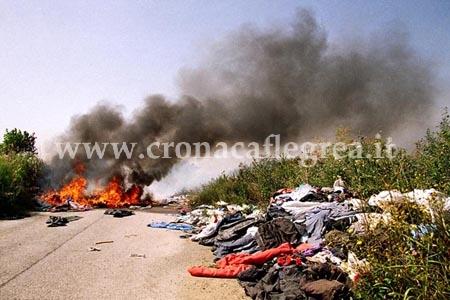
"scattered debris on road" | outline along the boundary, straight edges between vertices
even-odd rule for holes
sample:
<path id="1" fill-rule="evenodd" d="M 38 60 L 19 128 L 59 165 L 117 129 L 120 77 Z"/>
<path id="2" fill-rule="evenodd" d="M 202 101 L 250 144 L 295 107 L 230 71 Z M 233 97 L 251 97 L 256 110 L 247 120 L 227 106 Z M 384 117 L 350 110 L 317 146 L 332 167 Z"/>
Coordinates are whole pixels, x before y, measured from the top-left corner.
<path id="1" fill-rule="evenodd" d="M 113 243 L 115 241 L 109 240 L 105 240 L 107 241 L 100 241 L 95 243 L 96 245 L 109 243 Z"/>
<path id="2" fill-rule="evenodd" d="M 47 225 L 48 223 L 48 227 L 55 227 L 62 226 L 66 226 L 67 223 L 81 219 L 83 217 L 75 216 L 64 217 L 58 216 L 49 216 L 49 217 L 46 222 Z"/>
<path id="3" fill-rule="evenodd" d="M 134 253 L 129 256 L 132 257 L 146 258 L 146 255 L 144 254 L 138 254 Z"/>

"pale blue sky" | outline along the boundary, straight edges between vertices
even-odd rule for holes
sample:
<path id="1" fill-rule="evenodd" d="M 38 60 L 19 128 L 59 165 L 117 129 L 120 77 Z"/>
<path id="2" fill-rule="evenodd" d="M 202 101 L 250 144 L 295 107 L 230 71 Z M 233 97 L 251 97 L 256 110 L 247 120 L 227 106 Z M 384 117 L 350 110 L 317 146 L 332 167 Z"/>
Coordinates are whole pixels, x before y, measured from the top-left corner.
<path id="1" fill-rule="evenodd" d="M 148 94 L 160 93 L 175 98 L 179 95 L 176 83 L 177 73 L 183 66 L 195 64 L 208 44 L 247 23 L 254 24 L 263 28 L 292 23 L 297 8 L 304 7 L 312 9 L 320 23 L 328 33 L 331 43 L 340 43 L 370 36 L 374 32 L 380 32 L 395 25 L 409 32 L 412 45 L 436 66 L 435 72 L 439 78 L 440 93 L 437 100 L 443 105 L 450 103 L 450 1 L 299 1 L 162 1 L 98 1 L 53 1 L 45 0 L 33 1 L 1 0 L 0 5 L 0 140 L 6 128 L 18 128 L 36 133 L 39 143 L 49 141 L 68 127 L 72 115 L 85 113 L 99 101 L 104 100 L 123 105 L 126 113 L 130 113 L 139 106 Z"/>

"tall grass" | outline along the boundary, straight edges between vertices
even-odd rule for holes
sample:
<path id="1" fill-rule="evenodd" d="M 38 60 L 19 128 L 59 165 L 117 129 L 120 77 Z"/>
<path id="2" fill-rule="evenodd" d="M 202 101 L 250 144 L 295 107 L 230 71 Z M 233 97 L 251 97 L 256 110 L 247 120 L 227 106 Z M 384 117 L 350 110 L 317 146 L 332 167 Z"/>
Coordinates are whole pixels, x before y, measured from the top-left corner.
<path id="1" fill-rule="evenodd" d="M 354 291 L 355 299 L 449 299 L 450 295 L 450 229 L 449 225 L 450 215 L 442 209 L 442 202 L 437 202 L 432 206 L 436 216 L 432 226 L 429 211 L 416 204 L 407 202 L 390 207 L 391 217 L 389 223 L 382 223 L 364 234 L 352 236 L 346 246 L 352 249 L 360 258 L 366 258 L 370 265 L 370 271 L 363 274 L 358 281 Z M 412 235 L 413 230 L 418 232 L 419 227 L 426 228 L 421 237 Z"/>

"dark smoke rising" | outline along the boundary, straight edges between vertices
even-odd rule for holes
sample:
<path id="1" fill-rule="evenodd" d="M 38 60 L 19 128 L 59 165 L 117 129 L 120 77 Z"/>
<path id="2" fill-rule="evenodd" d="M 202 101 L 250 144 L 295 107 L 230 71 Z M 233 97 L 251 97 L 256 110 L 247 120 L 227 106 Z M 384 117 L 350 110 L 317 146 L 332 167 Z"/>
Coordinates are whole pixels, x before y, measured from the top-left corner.
<path id="1" fill-rule="evenodd" d="M 326 34 L 309 11 L 301 10 L 290 28 L 278 28 L 265 31 L 250 27 L 246 27 L 228 36 L 210 50 L 203 63 L 194 68 L 185 69 L 180 72 L 179 81 L 183 96 L 176 102 L 168 101 L 164 96 L 156 95 L 149 97 L 129 121 L 124 118 L 118 107 L 100 104 L 88 114 L 74 117 L 70 128 L 62 141 L 99 143 L 106 142 L 136 142 L 133 159 L 115 160 L 112 152 L 107 152 L 103 160 L 87 160 L 84 152 L 79 150 L 79 158 L 87 167 L 89 177 L 109 179 L 113 174 L 123 174 L 124 167 L 132 170 L 128 180 L 141 184 L 148 184 L 165 176 L 178 159 L 139 159 L 137 155 L 146 152 L 146 147 L 152 142 L 209 142 L 212 146 L 218 142 L 262 142 L 269 134 L 280 134 L 283 142 L 292 141 L 331 134 L 337 126 L 348 126 L 360 134 L 371 135 L 381 130 L 386 136 L 407 125 L 410 120 L 424 119 L 433 105 L 433 89 L 430 67 L 409 47 L 407 35 L 396 33 L 385 34 L 364 44 L 340 47 L 338 52 L 329 45 Z M 54 169 L 60 172 L 59 180 L 69 173 L 73 161 L 56 158 L 52 161 Z"/>

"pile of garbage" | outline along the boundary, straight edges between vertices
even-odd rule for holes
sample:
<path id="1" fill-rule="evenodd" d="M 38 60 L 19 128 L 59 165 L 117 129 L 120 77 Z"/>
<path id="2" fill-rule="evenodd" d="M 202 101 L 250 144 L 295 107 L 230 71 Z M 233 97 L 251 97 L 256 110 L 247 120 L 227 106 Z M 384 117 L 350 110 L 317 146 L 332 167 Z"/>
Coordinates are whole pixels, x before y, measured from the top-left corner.
<path id="1" fill-rule="evenodd" d="M 389 205 L 401 201 L 414 202 L 425 207 L 433 216 L 431 201 L 442 201 L 444 208 L 450 210 L 450 198 L 435 190 L 415 190 L 409 193 L 401 193 L 397 191 L 383 191 L 369 199 L 368 204 L 374 208 L 372 212 L 363 211 L 361 200 L 353 197 L 346 187 L 335 183 L 334 188 L 318 188 L 303 184 L 294 189 L 284 188 L 274 193 L 265 212 L 250 206 L 240 206 L 218 203 L 218 207 L 202 206 L 192 211 L 180 214 L 174 222 L 168 224 L 152 223 L 150 227 L 182 230 L 186 233 L 183 237 L 210 247 L 214 255 L 215 267 L 195 266 L 188 269 L 189 273 L 194 276 L 229 278 L 237 278 L 247 295 L 253 299 L 350 299 L 352 287 L 362 273 L 370 271 L 370 266 L 364 258 L 359 258 L 342 243 L 327 244 L 324 236 L 333 231 L 339 231 L 348 234 L 361 234 L 379 222 L 389 222 L 389 214 L 385 211 Z"/>

